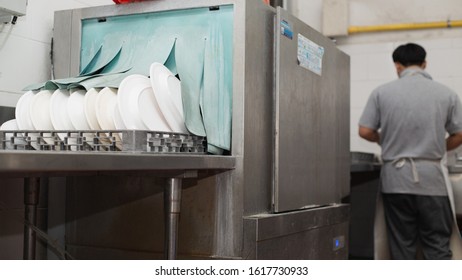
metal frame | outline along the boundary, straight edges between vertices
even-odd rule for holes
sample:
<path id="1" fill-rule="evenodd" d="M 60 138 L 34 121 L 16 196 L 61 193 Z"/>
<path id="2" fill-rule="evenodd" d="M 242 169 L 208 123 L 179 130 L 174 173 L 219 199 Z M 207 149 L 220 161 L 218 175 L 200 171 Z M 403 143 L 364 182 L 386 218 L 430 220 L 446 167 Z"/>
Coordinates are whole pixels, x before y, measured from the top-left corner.
<path id="1" fill-rule="evenodd" d="M 215 224 L 211 226 L 213 230 L 214 248 L 210 255 L 219 258 L 244 258 L 243 253 L 257 245 L 244 241 L 244 235 L 252 232 L 251 226 L 243 220 L 256 214 L 272 213 L 273 195 L 272 188 L 273 184 L 274 126 L 278 119 L 273 118 L 274 101 L 272 97 L 274 86 L 274 47 L 272 43 L 274 39 L 274 25 L 275 9 L 264 4 L 259 0 L 160 0 L 124 5 L 116 5 L 57 12 L 55 16 L 54 43 L 55 48 L 54 67 L 57 79 L 77 75 L 79 68 L 80 40 L 81 20 L 92 18 L 214 6 L 234 4 L 233 117 L 231 157 L 146 155 L 140 154 L 123 156 L 112 154 L 99 155 L 85 153 L 53 154 L 39 152 L 34 156 L 30 153 L 0 153 L 0 163 L 7 162 L 0 170 L 19 175 L 23 172 L 44 172 L 51 175 L 57 167 L 60 174 L 72 174 L 82 172 L 88 175 L 117 171 L 134 172 L 141 175 L 166 176 L 171 180 L 165 196 L 172 197 L 171 201 L 179 201 L 177 177 L 185 176 L 184 171 L 198 170 L 198 176 L 215 175 L 214 184 L 216 192 L 214 199 L 216 205 Z M 349 179 L 349 148 L 345 142 L 337 141 L 333 143 L 340 152 L 337 163 L 332 168 L 341 174 L 334 180 L 338 186 L 347 186 Z M 348 120 L 349 105 L 346 109 L 343 99 L 335 102 L 341 110 L 332 122 Z M 349 135 L 349 125 L 335 128 L 336 133 Z M 171 208 L 167 210 L 168 215 L 176 217 L 178 212 L 172 203 Z M 288 213 L 278 215 L 278 221 L 287 221 L 291 219 Z M 342 187 L 338 194 L 338 201 L 350 191 Z M 86 164 L 95 165 L 99 165 L 94 169 L 82 167 Z M 169 228 L 176 229 L 176 222 L 172 219 Z M 175 247 L 177 237 L 173 237 L 169 244 Z M 42 164 L 37 171 L 38 161 L 46 162 L 46 167 Z M 348 69 L 340 75 L 349 75 Z M 124 159 L 122 163 L 114 159 Z M 199 182 L 198 188 L 202 186 L 203 182 Z"/>
<path id="2" fill-rule="evenodd" d="M 282 212 L 316 206 L 327 205 L 340 202 L 343 194 L 348 191 L 349 181 L 349 175 L 345 168 L 349 163 L 349 131 L 343 128 L 349 126 L 349 105 L 349 89 L 350 85 L 349 70 L 349 57 L 335 47 L 333 42 L 281 8 L 278 8 L 275 26 L 275 92 L 274 103 L 275 110 L 274 175 L 274 212 Z M 324 54 L 320 62 L 322 66 L 322 73 L 318 74 L 302 67 L 297 59 L 297 54 L 299 50 L 298 39 L 298 33 L 324 49 Z M 281 34 L 281 22 L 290 26 L 293 38 Z"/>
<path id="3" fill-rule="evenodd" d="M 202 178 L 233 169 L 236 160 L 232 157 L 198 156 L 157 155 L 136 153 L 130 154 L 113 153 L 75 152 L 5 151 L 0 151 L 0 176 L 24 178 L 24 194 L 25 216 L 23 258 L 30 260 L 35 259 L 36 249 L 36 234 L 34 229 L 37 225 L 37 206 L 39 202 L 40 182 L 40 176 L 87 175 L 85 176 L 116 172 L 120 175 L 126 174 L 131 175 L 135 174 L 147 176 L 156 176 L 168 178 L 165 193 L 164 203 L 165 207 L 165 255 L 167 259 L 176 259 L 177 255 L 178 226 L 180 213 L 182 178 Z"/>
<path id="4" fill-rule="evenodd" d="M 244 185 L 249 185 L 244 177 L 244 137 L 244 130 L 248 130 L 247 126 L 243 121 L 245 114 L 250 120 L 251 116 L 247 112 L 245 92 L 249 92 L 249 86 L 253 87 L 252 77 L 257 78 L 259 74 L 257 70 L 252 76 L 246 75 L 245 70 L 250 62 L 249 58 L 253 56 L 246 44 L 252 31 L 247 29 L 253 29 L 260 33 L 261 28 L 265 29 L 266 21 L 252 25 L 247 21 L 246 14 L 248 10 L 254 11 L 264 9 L 266 18 L 272 18 L 275 10 L 259 1 L 229 0 L 197 0 L 193 1 L 171 0 L 159 0 L 123 5 L 116 5 L 79 9 L 59 12 L 55 14 L 54 46 L 56 50 L 54 58 L 56 79 L 76 75 L 79 71 L 79 64 L 81 28 L 81 20 L 94 18 L 174 10 L 206 7 L 222 5 L 234 5 L 234 21 L 233 106 L 232 148 L 231 156 L 235 158 L 235 167 L 232 173 L 222 173 L 216 176 L 217 196 L 217 215 L 215 229 L 216 233 L 215 250 L 212 254 L 217 256 L 234 258 L 241 256 L 242 248 L 243 225 L 242 220 L 246 207 L 257 205 L 264 205 L 264 207 L 259 206 L 258 211 L 270 211 L 268 200 L 271 192 L 265 190 L 270 179 L 270 169 L 266 168 L 256 175 L 263 174 L 265 179 L 256 186 L 248 189 L 256 189 L 255 197 L 259 197 L 260 190 L 264 190 L 268 195 L 260 199 L 257 204 L 253 203 L 248 206 L 243 204 L 244 198 Z M 269 80 L 264 79 L 265 87 L 256 88 L 256 93 L 261 96 L 272 89 L 272 78 L 268 76 Z M 271 135 L 268 133 L 263 156 L 266 157 L 271 144 Z M 259 55 L 266 65 L 269 56 L 263 57 Z M 250 180 L 254 180 L 255 176 L 249 176 Z M 261 156 L 250 161 L 260 160 Z M 264 109 L 269 111 L 271 106 Z M 258 135 L 255 130 L 252 134 Z M 273 62 L 270 58 L 269 65 Z M 256 117 L 260 112 L 255 112 Z M 272 34 L 272 30 L 266 34 Z M 257 65 L 263 64 L 257 61 Z M 265 132 L 271 131 L 265 128 Z M 250 171 L 251 166 L 246 167 Z M 255 142 L 252 146 L 259 144 Z M 271 115 L 266 114 L 270 119 Z"/>

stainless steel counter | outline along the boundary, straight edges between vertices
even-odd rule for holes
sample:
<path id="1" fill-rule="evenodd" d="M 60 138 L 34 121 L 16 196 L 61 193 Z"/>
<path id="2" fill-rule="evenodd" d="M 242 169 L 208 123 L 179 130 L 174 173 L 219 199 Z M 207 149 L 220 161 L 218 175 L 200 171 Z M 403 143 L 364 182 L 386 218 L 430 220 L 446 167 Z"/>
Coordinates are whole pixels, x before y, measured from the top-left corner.
<path id="1" fill-rule="evenodd" d="M 452 165 L 448 166 L 448 169 L 449 173 L 462 173 L 462 165 Z"/>
<path id="2" fill-rule="evenodd" d="M 36 216 L 40 186 L 40 177 L 67 176 L 105 174 L 155 176 L 168 178 L 164 193 L 165 213 L 165 258 L 170 259 L 175 259 L 176 255 L 178 235 L 178 224 L 180 212 L 181 198 L 182 178 L 202 178 L 235 169 L 236 158 L 229 156 L 170 154 L 157 154 L 137 152 L 80 152 L 10 151 L 2 150 L 0 154 L 0 177 L 24 177 L 25 215 L 26 223 L 24 233 L 24 259 L 35 259 L 36 234 L 33 229 L 36 224 Z"/>
<path id="3" fill-rule="evenodd" d="M 192 171 L 205 172 L 211 175 L 229 170 L 235 169 L 235 158 L 230 156 L 159 154 L 120 152 L 59 152 L 25 151 L 0 151 L 0 174 L 4 176 L 23 177 L 34 176 L 43 174 L 46 175 L 54 174 L 65 175 L 69 174 L 76 175 L 80 173 L 93 172 L 142 172 L 148 175 L 165 175 L 170 176 L 174 173 L 182 173 L 186 171 Z"/>
<path id="4" fill-rule="evenodd" d="M 381 169 L 381 164 L 379 163 L 363 163 L 359 162 L 357 163 L 352 163 L 350 166 L 350 172 L 364 172 L 373 171 L 377 171 Z"/>

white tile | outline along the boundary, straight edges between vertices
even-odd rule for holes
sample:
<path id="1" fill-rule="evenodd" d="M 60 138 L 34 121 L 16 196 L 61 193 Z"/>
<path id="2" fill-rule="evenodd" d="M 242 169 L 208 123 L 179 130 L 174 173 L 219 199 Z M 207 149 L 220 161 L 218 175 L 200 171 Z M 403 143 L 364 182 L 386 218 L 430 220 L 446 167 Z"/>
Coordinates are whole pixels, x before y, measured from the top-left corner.
<path id="1" fill-rule="evenodd" d="M 372 143 L 360 138 L 359 135 L 355 135 L 350 137 L 350 151 L 363 152 L 371 153 L 379 155 L 381 154 L 381 149 L 379 145 L 375 143 Z"/>
<path id="2" fill-rule="evenodd" d="M 415 42 L 423 47 L 424 47 L 427 52 L 432 52 L 433 50 L 444 49 L 448 49 L 452 48 L 453 41 L 452 38 L 438 38 L 440 39 L 423 40 L 419 40 Z"/>
<path id="3" fill-rule="evenodd" d="M 453 42 L 452 38 L 440 38 L 438 39 L 430 39 L 424 40 L 420 39 L 414 40 L 407 40 L 395 41 L 393 44 L 393 50 L 394 50 L 401 45 L 404 45 L 408 43 L 415 43 L 420 45 L 426 50 L 427 54 L 432 52 L 434 50 L 448 49 L 452 48 Z"/>
<path id="4" fill-rule="evenodd" d="M 462 48 L 462 38 L 453 38 L 453 42 L 452 43 L 454 48 Z"/>
<path id="5" fill-rule="evenodd" d="M 383 52 L 391 54 L 393 50 L 393 43 L 390 43 L 387 42 L 383 43 L 370 43 L 358 44 L 344 45 L 340 45 L 338 46 L 341 50 L 350 55 L 359 54 L 365 54 L 378 53 Z"/>
<path id="6" fill-rule="evenodd" d="M 453 89 L 459 96 L 462 101 L 462 79 L 455 79 L 453 83 Z"/>
<path id="7" fill-rule="evenodd" d="M 368 80 L 390 80 L 396 78 L 396 70 L 392 58 L 391 53 L 374 53 L 368 55 L 367 62 Z"/>
<path id="8" fill-rule="evenodd" d="M 0 106 L 7 107 L 16 107 L 16 105 L 21 95 L 22 94 L 16 93 L 12 93 L 4 92 L 0 91 Z"/>
<path id="9" fill-rule="evenodd" d="M 352 106 L 350 113 L 350 117 L 351 131 L 357 131 L 358 125 L 359 120 L 362 113 L 364 109 L 364 107 Z"/>
<path id="10" fill-rule="evenodd" d="M 312 0 L 308 1 L 304 0 L 291 0 L 287 2 L 288 6 L 288 9 L 290 12 L 292 14 L 308 25 L 316 30 L 320 31 L 322 26 L 322 19 L 321 21 L 322 13 L 322 0 Z"/>
<path id="11" fill-rule="evenodd" d="M 359 137 L 358 132 L 358 125 L 359 119 L 362 113 L 363 108 L 352 108 L 351 110 L 350 117 L 351 121 L 350 122 L 350 150 L 353 151 L 369 152 L 371 153 L 380 154 L 381 149 L 379 145 L 367 141 Z"/>
<path id="12" fill-rule="evenodd" d="M 351 106 L 362 108 L 365 107 L 365 106 L 370 95 L 375 88 L 380 85 L 375 81 L 353 81 L 351 84 L 350 98 L 350 102 Z"/>
<path id="13" fill-rule="evenodd" d="M 460 65 L 456 65 L 453 57 L 455 54 L 454 50 L 435 50 L 427 53 L 427 70 L 432 76 L 441 78 L 448 77 L 452 77 L 455 71 L 459 72 L 460 70 L 454 69 L 461 66 Z"/>
<path id="14" fill-rule="evenodd" d="M 115 4 L 112 0 L 90 0 L 86 1 L 82 0 L 76 0 L 76 2 L 78 2 L 84 5 L 91 6 L 99 6 Z"/>
<path id="15" fill-rule="evenodd" d="M 2 32 L 7 32 L 14 36 L 17 36 L 27 38 L 38 41 L 49 43 L 51 39 L 53 26 L 54 12 L 57 10 L 62 10 L 86 7 L 88 6 L 72 0 L 51 0 L 44 4 L 44 2 L 39 0 L 29 0 L 27 8 L 26 15 L 18 18 L 16 25 L 7 25 Z"/>
<path id="16" fill-rule="evenodd" d="M 350 71 L 351 80 L 354 81 L 362 81 L 367 79 L 368 75 L 367 66 L 368 68 L 368 55 L 355 54 L 350 56 L 350 67 L 351 73 Z"/>
<path id="17" fill-rule="evenodd" d="M 50 78 L 49 45 L 34 41 L 17 37 L 10 37 L 5 43 L 0 52 L 0 91 L 11 93 L 21 93 L 23 88 L 29 85 L 46 81 Z"/>

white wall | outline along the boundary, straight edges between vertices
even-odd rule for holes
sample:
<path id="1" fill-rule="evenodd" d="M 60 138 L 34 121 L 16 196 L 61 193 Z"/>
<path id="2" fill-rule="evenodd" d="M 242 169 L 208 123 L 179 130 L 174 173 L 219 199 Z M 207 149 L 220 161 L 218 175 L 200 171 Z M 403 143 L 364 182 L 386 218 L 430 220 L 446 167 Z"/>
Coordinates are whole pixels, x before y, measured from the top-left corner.
<path id="1" fill-rule="evenodd" d="M 335 38 L 339 48 L 351 56 L 351 150 L 380 153 L 378 145 L 369 143 L 357 137 L 357 124 L 368 97 L 373 89 L 379 85 L 392 80 L 396 78 L 390 53 L 399 45 L 411 41 L 422 45 L 427 51 L 428 71 L 434 79 L 452 88 L 462 97 L 462 72 L 460 68 L 462 64 L 462 28 L 453 28 L 451 29 L 443 29 L 357 34 L 344 37 Z M 409 0 L 405 1 L 399 0 L 344 0 L 349 2 L 349 25 L 362 26 L 401 23 L 424 22 L 454 20 L 462 20 L 462 5 L 460 0 Z M 288 0 L 288 9 L 293 13 L 317 30 L 322 31 L 322 0 Z"/>
<path id="2" fill-rule="evenodd" d="M 357 121 L 371 90 L 380 84 L 396 78 L 390 56 L 394 48 L 401 43 L 412 41 L 422 44 L 428 51 L 428 72 L 437 80 L 449 86 L 462 95 L 462 72 L 458 67 L 462 62 L 462 28 L 454 28 L 450 30 L 433 30 L 359 34 L 336 39 L 339 47 L 351 56 L 351 150 L 378 152 L 378 147 L 357 138 Z M 28 0 L 27 15 L 19 18 L 16 25 L 0 25 L 0 106 L 15 106 L 23 88 L 28 85 L 50 79 L 50 63 L 49 57 L 54 11 L 83 7 L 114 4 L 112 0 Z M 450 19 L 462 20 L 462 6 L 459 0 L 405 0 L 349 0 L 349 15 L 350 25 L 370 25 L 396 23 L 438 21 Z M 322 30 L 322 0 L 287 0 L 288 10 L 317 30 Z"/>
<path id="3" fill-rule="evenodd" d="M 107 5 L 114 4 L 112 0 L 28 0 L 27 12 L 25 16 L 18 18 L 16 25 L 0 23 L 0 106 L 5 106 L 14 107 L 24 87 L 28 85 L 45 81 L 50 79 L 50 51 L 53 23 L 54 11 L 92 6 Z"/>

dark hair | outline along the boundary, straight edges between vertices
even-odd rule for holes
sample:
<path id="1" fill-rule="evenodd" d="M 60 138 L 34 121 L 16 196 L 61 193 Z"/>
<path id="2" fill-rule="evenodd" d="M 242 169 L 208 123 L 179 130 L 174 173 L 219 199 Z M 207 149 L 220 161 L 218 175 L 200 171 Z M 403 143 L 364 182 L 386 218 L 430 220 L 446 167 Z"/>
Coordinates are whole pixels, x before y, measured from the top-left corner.
<path id="1" fill-rule="evenodd" d="M 422 65 L 425 61 L 426 56 L 426 52 L 424 48 L 419 45 L 412 43 L 407 43 L 409 44 L 401 45 L 394 50 L 392 57 L 393 57 L 393 61 L 401 64 L 406 67 L 413 65 L 417 65 L 418 66 Z"/>

